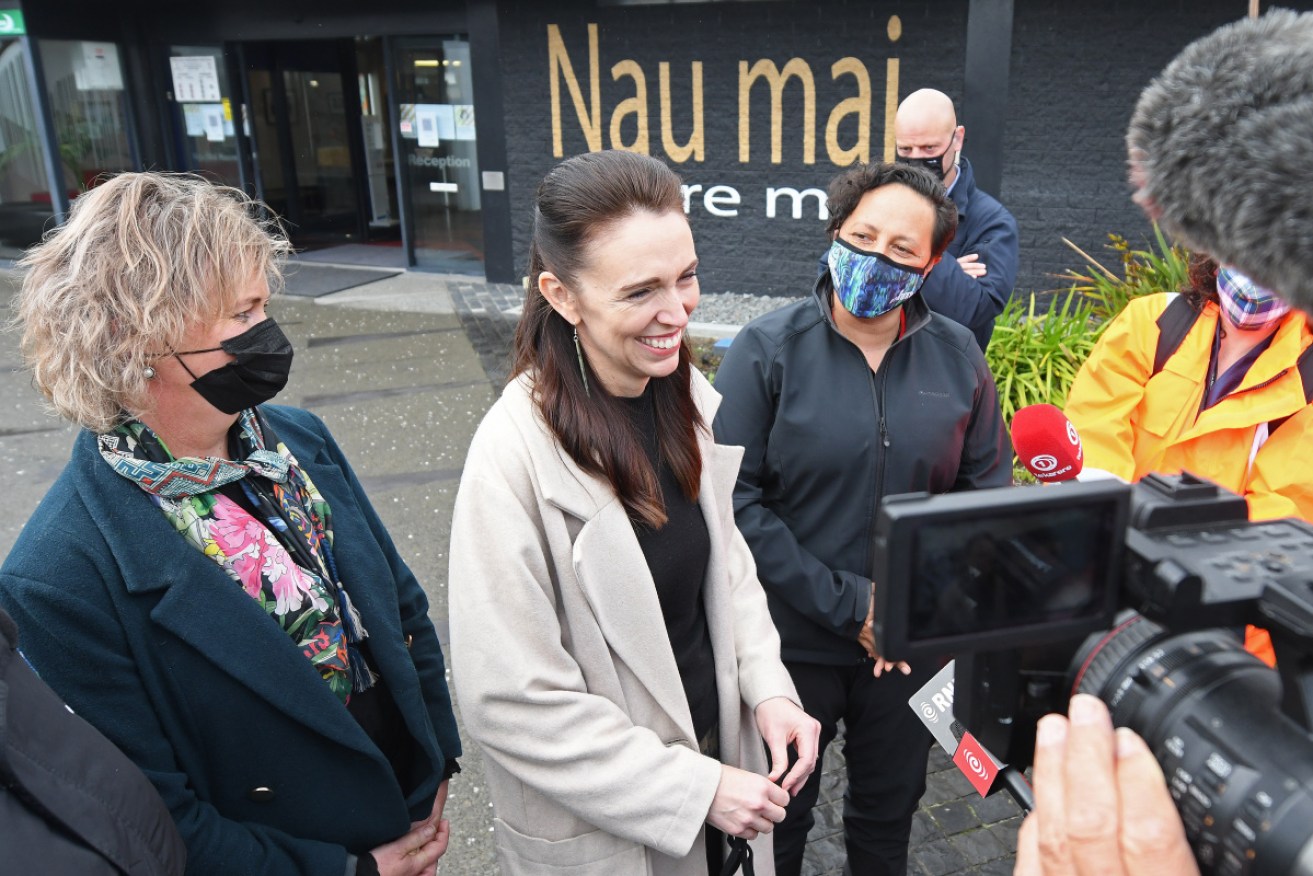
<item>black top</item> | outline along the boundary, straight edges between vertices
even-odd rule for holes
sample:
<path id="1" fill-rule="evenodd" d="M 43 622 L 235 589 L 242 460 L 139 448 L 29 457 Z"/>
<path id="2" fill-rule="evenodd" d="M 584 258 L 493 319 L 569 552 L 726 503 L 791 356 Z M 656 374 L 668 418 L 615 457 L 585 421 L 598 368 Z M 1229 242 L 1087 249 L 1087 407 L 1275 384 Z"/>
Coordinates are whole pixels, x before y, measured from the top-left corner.
<path id="1" fill-rule="evenodd" d="M 784 662 L 851 666 L 868 659 L 857 639 L 868 612 L 874 565 L 873 546 L 880 501 L 886 496 L 921 491 L 936 493 L 1006 486 L 1011 484 L 1011 450 L 995 387 L 983 355 L 967 329 L 929 310 L 918 294 L 903 304 L 907 327 L 874 373 L 860 349 L 838 331 L 831 316 L 832 283 L 827 273 L 820 277 L 811 297 L 753 320 L 738 334 L 717 369 L 715 387 L 723 398 L 712 425 L 717 443 L 745 447 L 734 494 L 735 520 L 752 553 L 781 642 Z"/>
<path id="2" fill-rule="evenodd" d="M 4 873 L 39 873 L 51 876 L 105 876 L 129 873 L 139 876 L 183 876 L 187 851 L 169 812 L 156 789 L 138 767 L 111 742 L 73 712 L 34 672 L 18 649 L 17 627 L 4 611 L 0 609 L 0 846 L 5 852 L 0 868 Z"/>
<path id="3" fill-rule="evenodd" d="M 700 740 L 715 727 L 718 719 L 718 702 L 714 661 L 703 595 L 704 584 L 710 549 L 710 540 L 705 520 L 698 503 L 687 498 L 673 472 L 659 456 L 654 405 L 650 385 L 640 397 L 620 399 L 642 439 L 648 457 L 658 472 L 658 480 L 668 519 L 660 529 L 653 529 L 640 521 L 633 521 L 633 527 L 655 584 L 668 635 L 689 705 L 696 734 Z"/>

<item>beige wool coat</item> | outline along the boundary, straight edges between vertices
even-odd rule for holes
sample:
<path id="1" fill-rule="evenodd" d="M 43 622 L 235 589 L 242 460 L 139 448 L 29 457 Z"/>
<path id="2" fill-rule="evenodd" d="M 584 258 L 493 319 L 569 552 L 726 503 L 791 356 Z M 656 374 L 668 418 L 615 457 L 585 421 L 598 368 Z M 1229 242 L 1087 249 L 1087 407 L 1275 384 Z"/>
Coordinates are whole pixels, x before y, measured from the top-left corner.
<path id="1" fill-rule="evenodd" d="M 483 748 L 499 863 L 504 874 L 706 876 L 703 825 L 720 778 L 720 764 L 699 753 L 689 709 L 650 572 L 624 507 L 606 482 L 582 472 L 554 440 L 531 401 L 529 380 L 514 380 L 486 416 L 472 442 L 457 497 L 450 555 L 449 598 L 453 679 L 467 734 Z M 799 702 L 779 655 L 779 644 L 749 550 L 735 527 L 731 499 L 742 450 L 716 445 L 704 434 L 699 440 L 703 463 L 699 501 L 712 542 L 704 593 L 718 686 L 721 761 L 764 774 L 768 764 L 752 713 L 760 702 L 780 695 Z M 720 398 L 696 370 L 693 390 L 708 425 Z M 753 842 L 757 874 L 774 874 L 769 834 Z"/>

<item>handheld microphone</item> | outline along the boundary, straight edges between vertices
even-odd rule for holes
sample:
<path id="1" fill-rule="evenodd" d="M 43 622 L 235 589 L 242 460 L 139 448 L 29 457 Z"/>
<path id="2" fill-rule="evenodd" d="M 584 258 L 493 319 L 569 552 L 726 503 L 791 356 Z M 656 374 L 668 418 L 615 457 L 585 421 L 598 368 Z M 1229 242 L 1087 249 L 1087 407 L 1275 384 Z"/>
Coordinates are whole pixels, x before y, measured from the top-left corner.
<path id="1" fill-rule="evenodd" d="M 1083 448 L 1077 430 L 1059 408 L 1048 404 L 1034 404 L 1017 411 L 1011 424 L 1011 437 L 1015 452 L 1022 465 L 1041 482 L 1060 482 L 1074 479 L 1081 473 L 1083 466 Z"/>

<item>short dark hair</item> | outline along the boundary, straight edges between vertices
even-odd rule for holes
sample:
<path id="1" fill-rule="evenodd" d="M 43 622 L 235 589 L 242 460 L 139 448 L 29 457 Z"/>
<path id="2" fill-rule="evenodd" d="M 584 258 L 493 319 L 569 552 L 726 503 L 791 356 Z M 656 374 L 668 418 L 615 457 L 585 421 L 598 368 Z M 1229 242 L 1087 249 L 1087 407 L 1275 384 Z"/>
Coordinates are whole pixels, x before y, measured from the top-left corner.
<path id="1" fill-rule="evenodd" d="M 830 216 L 826 229 L 828 237 L 833 238 L 867 192 L 889 184 L 902 184 L 926 198 L 935 209 L 935 220 L 932 235 L 932 258 L 940 257 L 955 236 L 958 220 L 957 208 L 941 183 L 928 170 L 905 163 L 873 163 L 854 165 L 838 175 L 829 183 L 827 208 Z"/>

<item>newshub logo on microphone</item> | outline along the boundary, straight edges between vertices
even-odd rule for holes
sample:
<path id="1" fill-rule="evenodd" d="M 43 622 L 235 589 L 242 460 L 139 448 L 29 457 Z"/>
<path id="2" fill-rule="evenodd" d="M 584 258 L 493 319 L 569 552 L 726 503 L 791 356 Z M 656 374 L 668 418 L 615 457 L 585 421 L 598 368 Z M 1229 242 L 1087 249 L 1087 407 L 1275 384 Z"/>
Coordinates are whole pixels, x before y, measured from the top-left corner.
<path id="1" fill-rule="evenodd" d="M 1048 454 L 1040 454 L 1032 458 L 1027 466 L 1030 470 L 1040 476 L 1040 474 L 1050 474 L 1056 471 L 1059 466 L 1059 462 L 1056 457 Z"/>
<path id="2" fill-rule="evenodd" d="M 1011 425 L 1011 436 L 1015 452 L 1022 465 L 1038 480 L 1046 482 L 1071 481 L 1081 473 L 1083 465 L 1083 448 L 1076 428 L 1057 407 L 1047 404 L 1036 404 L 1017 410 Z"/>

